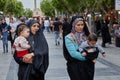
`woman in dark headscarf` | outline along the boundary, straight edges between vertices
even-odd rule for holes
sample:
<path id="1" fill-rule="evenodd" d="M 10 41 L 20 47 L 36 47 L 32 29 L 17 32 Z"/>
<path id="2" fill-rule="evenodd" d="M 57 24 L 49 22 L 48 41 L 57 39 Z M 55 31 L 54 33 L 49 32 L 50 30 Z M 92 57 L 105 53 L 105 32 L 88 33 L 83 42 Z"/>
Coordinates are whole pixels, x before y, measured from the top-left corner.
<path id="1" fill-rule="evenodd" d="M 78 48 L 80 44 L 81 45 L 82 42 L 85 41 L 85 36 L 86 38 L 89 34 L 90 33 L 87 26 L 86 27 L 85 22 L 83 18 L 79 16 L 76 16 L 72 18 L 71 24 L 72 28 L 72 32 L 70 33 L 66 36 L 65 37 L 65 44 L 68 51 L 69 52 L 64 54 L 66 55 L 64 55 L 67 61 L 67 70 L 70 77 L 70 80 L 92 80 L 88 78 L 87 73 L 88 73 L 86 69 L 86 62 L 85 62 L 86 60 L 84 56 L 81 56 L 83 55 L 79 52 Z"/>
<path id="2" fill-rule="evenodd" d="M 14 57 L 15 61 L 19 64 L 18 76 L 18 80 L 44 80 L 44 78 L 46 71 L 48 67 L 49 62 L 48 49 L 48 45 L 43 33 L 40 28 L 39 26 L 39 22 L 35 20 L 32 20 L 28 25 L 30 28 L 30 34 L 28 40 L 31 47 L 29 51 L 29 54 L 27 54 L 24 56 L 22 57 L 24 58 L 19 58 L 15 55 L 17 54 L 15 52 Z"/>

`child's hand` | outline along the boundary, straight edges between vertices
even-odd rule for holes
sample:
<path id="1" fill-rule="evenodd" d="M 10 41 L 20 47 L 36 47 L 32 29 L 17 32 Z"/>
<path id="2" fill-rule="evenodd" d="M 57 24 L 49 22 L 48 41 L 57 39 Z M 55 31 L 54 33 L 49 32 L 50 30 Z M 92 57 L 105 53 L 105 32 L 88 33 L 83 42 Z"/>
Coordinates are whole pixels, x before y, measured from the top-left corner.
<path id="1" fill-rule="evenodd" d="M 29 50 L 30 46 L 30 45 L 28 45 L 27 47 Z"/>
<path id="2" fill-rule="evenodd" d="M 87 55 L 86 52 L 82 52 L 82 56 L 86 56 Z"/>
<path id="3" fill-rule="evenodd" d="M 106 54 L 102 54 L 102 55 L 105 59 L 106 55 Z"/>

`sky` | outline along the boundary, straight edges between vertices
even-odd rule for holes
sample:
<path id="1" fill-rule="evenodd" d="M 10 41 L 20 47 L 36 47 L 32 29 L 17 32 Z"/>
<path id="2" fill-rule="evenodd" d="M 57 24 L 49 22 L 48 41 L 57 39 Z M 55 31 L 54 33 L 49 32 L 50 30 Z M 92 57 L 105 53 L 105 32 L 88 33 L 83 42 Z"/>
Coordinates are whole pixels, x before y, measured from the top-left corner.
<path id="1" fill-rule="evenodd" d="M 30 8 L 32 11 L 34 8 L 34 0 L 17 0 L 20 1 L 23 3 L 24 8 Z M 38 9 L 40 6 L 40 2 L 43 0 L 36 0 L 37 6 Z"/>

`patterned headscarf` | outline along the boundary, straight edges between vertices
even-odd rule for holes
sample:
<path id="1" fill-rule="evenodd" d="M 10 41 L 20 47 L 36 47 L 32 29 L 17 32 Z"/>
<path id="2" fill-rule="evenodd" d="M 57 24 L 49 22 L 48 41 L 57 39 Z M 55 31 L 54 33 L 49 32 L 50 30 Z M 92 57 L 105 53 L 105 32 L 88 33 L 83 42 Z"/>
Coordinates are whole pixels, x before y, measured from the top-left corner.
<path id="1" fill-rule="evenodd" d="M 71 24 L 72 24 L 72 32 L 74 36 L 73 39 L 74 37 L 75 43 L 76 41 L 79 46 L 83 41 L 85 41 L 85 32 L 84 31 L 80 32 L 76 32 L 75 29 L 75 24 L 76 26 L 77 22 L 82 21 L 84 22 L 84 19 L 81 17 L 78 17 L 74 18 L 74 19 Z"/>

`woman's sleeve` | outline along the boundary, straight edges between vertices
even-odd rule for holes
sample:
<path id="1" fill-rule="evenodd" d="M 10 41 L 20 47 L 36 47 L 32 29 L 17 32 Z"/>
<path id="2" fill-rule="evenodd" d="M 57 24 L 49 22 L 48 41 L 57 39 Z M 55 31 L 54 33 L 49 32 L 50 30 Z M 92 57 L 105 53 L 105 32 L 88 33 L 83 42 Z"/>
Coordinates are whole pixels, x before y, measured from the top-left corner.
<path id="1" fill-rule="evenodd" d="M 83 57 L 81 53 L 77 51 L 75 47 L 73 42 L 67 37 L 65 37 L 65 44 L 68 51 L 71 57 L 78 60 L 82 60 L 82 61 L 86 60 L 85 57 Z"/>

